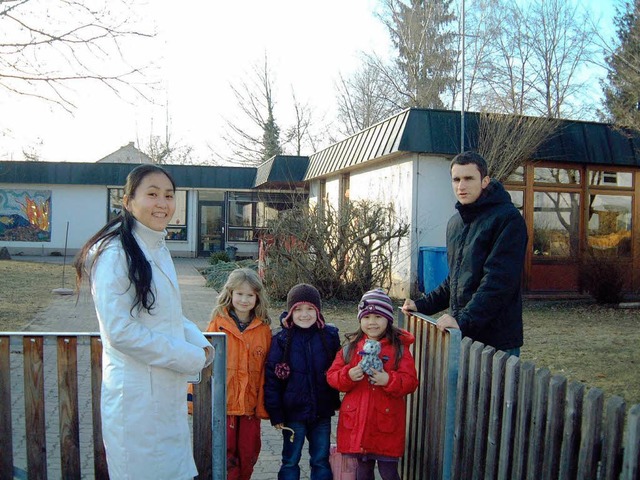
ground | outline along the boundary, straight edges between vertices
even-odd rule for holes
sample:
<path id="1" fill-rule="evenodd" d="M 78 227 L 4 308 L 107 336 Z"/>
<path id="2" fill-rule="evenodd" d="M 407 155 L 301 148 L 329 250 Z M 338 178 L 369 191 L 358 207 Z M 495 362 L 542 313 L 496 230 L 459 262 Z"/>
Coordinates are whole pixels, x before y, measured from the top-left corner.
<path id="1" fill-rule="evenodd" d="M 599 387 L 608 395 L 621 395 L 629 405 L 640 403 L 640 347 L 640 309 L 624 309 L 600 306 L 591 301 L 550 301 L 532 300 L 525 302 L 524 315 L 525 344 L 520 355 L 524 361 L 531 361 L 538 367 L 548 367 L 553 374 L 561 374 L 572 380 L 583 382 L 589 387 Z M 22 262 L 4 260 L 0 262 L 0 330 L 5 331 L 19 330 L 39 311 L 47 306 L 52 297 L 51 290 L 62 287 L 73 288 L 74 272 L 70 265 L 62 265 Z M 323 313 L 327 321 L 335 324 L 342 334 L 354 331 L 357 327 L 357 302 L 344 302 L 326 301 L 323 307 Z M 285 307 L 281 301 L 273 304 L 270 310 L 274 325 Z"/>

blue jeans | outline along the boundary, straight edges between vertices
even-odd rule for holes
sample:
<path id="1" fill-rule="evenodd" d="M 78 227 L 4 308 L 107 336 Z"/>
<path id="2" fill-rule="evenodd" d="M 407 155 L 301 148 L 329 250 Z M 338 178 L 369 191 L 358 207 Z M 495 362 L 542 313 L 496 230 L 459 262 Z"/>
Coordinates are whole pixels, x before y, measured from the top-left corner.
<path id="1" fill-rule="evenodd" d="M 504 351 L 511 356 L 515 356 L 519 357 L 520 355 L 520 347 L 518 347 L 514 348 L 505 350 Z"/>
<path id="2" fill-rule="evenodd" d="M 300 469 L 299 464 L 305 439 L 309 441 L 310 467 L 310 480 L 332 480 L 332 474 L 329 462 L 331 423 L 330 417 L 312 422 L 289 422 L 284 424 L 295 431 L 294 441 L 290 442 L 291 434 L 288 430 L 283 430 L 282 464 L 278 474 L 278 480 L 300 480 Z"/>

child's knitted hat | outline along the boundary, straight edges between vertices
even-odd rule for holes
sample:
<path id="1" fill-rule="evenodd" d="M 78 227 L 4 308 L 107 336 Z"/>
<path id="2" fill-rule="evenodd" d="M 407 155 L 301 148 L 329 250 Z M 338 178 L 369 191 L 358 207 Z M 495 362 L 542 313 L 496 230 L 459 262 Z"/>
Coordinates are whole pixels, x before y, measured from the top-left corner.
<path id="1" fill-rule="evenodd" d="M 289 328 L 293 325 L 292 315 L 293 309 L 300 304 L 306 303 L 312 306 L 316 310 L 317 318 L 317 324 L 319 328 L 323 328 L 325 323 L 324 317 L 321 312 L 322 306 L 320 294 L 316 288 L 309 284 L 301 283 L 303 284 L 298 284 L 291 288 L 287 296 L 287 311 L 281 320 L 282 324 L 285 328 Z"/>
<path id="2" fill-rule="evenodd" d="M 384 317 L 388 320 L 389 324 L 392 324 L 394 320 L 393 314 L 394 310 L 393 304 L 389 296 L 381 289 L 377 288 L 366 292 L 362 297 L 358 307 L 358 322 L 366 315 L 371 314 L 376 314 Z"/>

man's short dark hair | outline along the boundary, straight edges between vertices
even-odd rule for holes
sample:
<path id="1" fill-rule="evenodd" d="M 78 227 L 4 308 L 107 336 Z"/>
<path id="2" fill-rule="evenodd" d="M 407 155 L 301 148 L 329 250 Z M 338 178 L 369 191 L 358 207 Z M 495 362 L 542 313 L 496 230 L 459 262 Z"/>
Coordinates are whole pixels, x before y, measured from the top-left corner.
<path id="1" fill-rule="evenodd" d="M 450 164 L 450 172 L 454 165 L 465 165 L 472 164 L 476 165 L 481 175 L 481 178 L 488 176 L 488 167 L 486 162 L 484 158 L 479 154 L 475 152 L 470 151 L 466 151 L 455 156 L 452 160 Z"/>

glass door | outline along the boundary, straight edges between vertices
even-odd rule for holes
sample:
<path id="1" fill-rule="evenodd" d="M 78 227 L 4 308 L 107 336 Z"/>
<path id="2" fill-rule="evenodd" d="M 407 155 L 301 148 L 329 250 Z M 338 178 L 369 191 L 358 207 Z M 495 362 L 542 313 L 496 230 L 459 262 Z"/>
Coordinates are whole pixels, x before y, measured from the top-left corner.
<path id="1" fill-rule="evenodd" d="M 224 202 L 206 201 L 199 201 L 199 227 L 198 256 L 209 256 L 211 253 L 224 250 Z"/>

